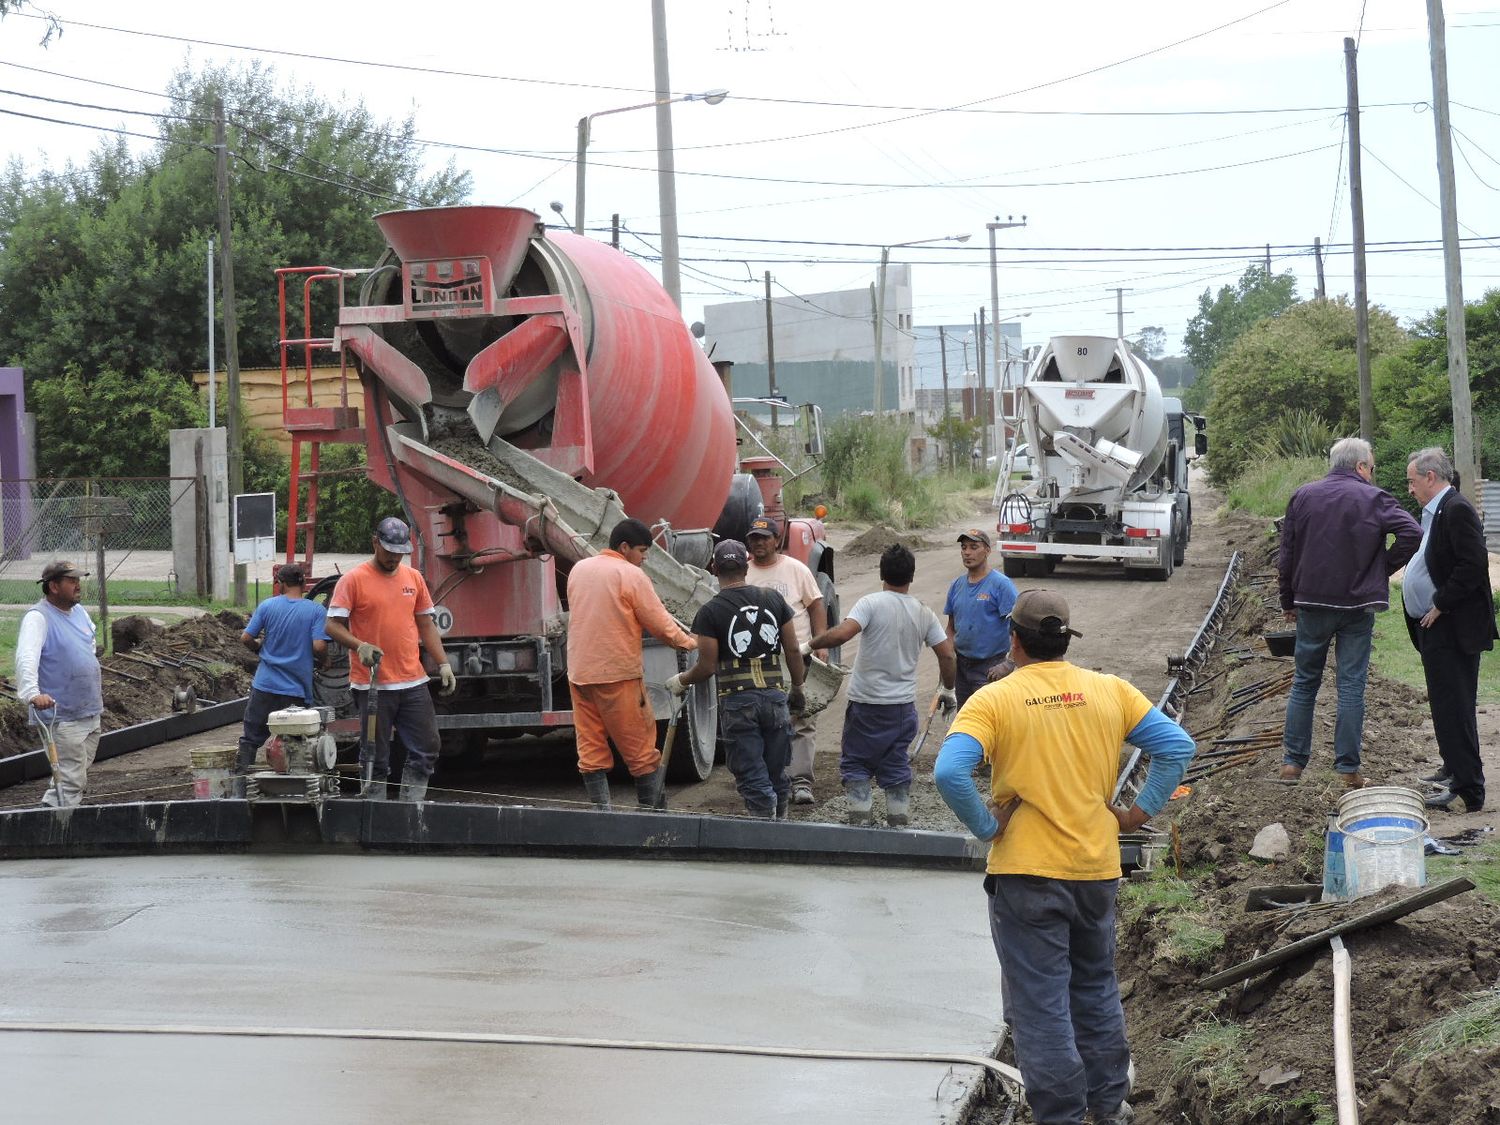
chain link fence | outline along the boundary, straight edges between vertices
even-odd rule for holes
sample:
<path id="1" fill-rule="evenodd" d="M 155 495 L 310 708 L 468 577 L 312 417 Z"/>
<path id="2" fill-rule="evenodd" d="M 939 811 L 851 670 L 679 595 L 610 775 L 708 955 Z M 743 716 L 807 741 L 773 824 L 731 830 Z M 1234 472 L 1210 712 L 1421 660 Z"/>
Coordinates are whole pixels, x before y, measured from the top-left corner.
<path id="1" fill-rule="evenodd" d="M 0 604 L 31 605 L 39 596 L 38 580 L 45 564 L 56 559 L 69 559 L 91 573 L 84 590 L 86 605 L 127 604 L 133 600 L 153 602 L 178 593 L 172 559 L 172 513 L 175 506 L 199 504 L 195 478 L 187 477 L 0 478 Z"/>

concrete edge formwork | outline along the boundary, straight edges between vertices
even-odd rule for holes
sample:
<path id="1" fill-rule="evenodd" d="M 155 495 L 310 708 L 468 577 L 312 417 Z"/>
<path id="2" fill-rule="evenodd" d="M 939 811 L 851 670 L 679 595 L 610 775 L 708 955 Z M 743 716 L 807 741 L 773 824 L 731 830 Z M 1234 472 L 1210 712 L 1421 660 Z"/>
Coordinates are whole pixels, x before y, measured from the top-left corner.
<path id="1" fill-rule="evenodd" d="M 57 858 L 107 855 L 274 851 L 421 854 L 612 857 L 856 865 L 981 871 L 985 847 L 961 834 L 852 827 L 819 823 L 777 822 L 673 813 L 600 812 L 529 807 L 335 800 L 314 804 L 304 802 L 193 800 L 11 810 L 0 814 L 0 859 Z"/>

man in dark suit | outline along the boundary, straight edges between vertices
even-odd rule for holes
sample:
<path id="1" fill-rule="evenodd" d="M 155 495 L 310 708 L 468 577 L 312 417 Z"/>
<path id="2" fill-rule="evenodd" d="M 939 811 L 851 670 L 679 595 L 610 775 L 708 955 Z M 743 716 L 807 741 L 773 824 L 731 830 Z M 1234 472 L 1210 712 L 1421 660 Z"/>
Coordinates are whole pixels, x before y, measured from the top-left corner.
<path id="1" fill-rule="evenodd" d="M 1455 477 L 1453 465 L 1441 448 L 1432 447 L 1413 453 L 1406 468 L 1410 494 L 1422 505 L 1423 542 L 1408 565 L 1403 582 L 1403 598 L 1409 634 L 1423 662 L 1435 735 L 1444 767 L 1432 780 L 1444 781 L 1446 788 L 1426 799 L 1427 806 L 1447 810 L 1458 800 L 1467 813 L 1482 810 L 1486 788 L 1479 750 L 1476 709 L 1480 653 L 1492 649 L 1497 633 L 1482 521 L 1473 505 L 1450 483 Z"/>

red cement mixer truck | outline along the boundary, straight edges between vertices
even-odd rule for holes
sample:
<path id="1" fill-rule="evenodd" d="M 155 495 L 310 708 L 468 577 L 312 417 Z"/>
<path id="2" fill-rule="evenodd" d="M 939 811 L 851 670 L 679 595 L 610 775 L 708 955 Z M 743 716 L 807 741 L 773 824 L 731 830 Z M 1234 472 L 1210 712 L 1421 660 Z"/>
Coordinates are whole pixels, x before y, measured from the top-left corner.
<path id="1" fill-rule="evenodd" d="M 369 479 L 392 493 L 415 537 L 413 559 L 429 585 L 459 686 L 453 698 L 437 701 L 446 749 L 475 749 L 496 735 L 541 734 L 572 729 L 567 677 L 567 574 L 573 563 L 604 548 L 610 528 L 627 514 L 647 522 L 657 537 L 645 567 L 669 609 L 685 623 L 716 588 L 704 570 L 716 537 L 742 538 L 750 521 L 765 511 L 782 517 L 776 459 L 756 456 L 739 465 L 735 418 L 728 395 L 670 297 L 644 269 L 611 246 L 571 234 L 546 231 L 535 213 L 521 208 L 466 206 L 398 211 L 375 216 L 389 248 L 373 268 L 292 267 L 278 270 L 284 424 L 292 439 L 286 555 L 312 566 L 316 544 L 320 445 L 331 442 L 364 444 Z M 671 766 L 677 780 L 704 779 L 714 762 L 717 712 L 713 682 L 693 689 Z M 811 566 L 837 619 L 832 554 L 819 519 L 784 519 L 786 550 Z M 313 403 L 314 357 L 331 351 L 341 364 L 338 403 Z M 661 686 L 688 657 L 646 638 L 647 683 Z M 671 707 L 668 692 L 651 691 L 662 726 Z M 315 334 L 326 311 L 337 300 L 332 333 Z"/>

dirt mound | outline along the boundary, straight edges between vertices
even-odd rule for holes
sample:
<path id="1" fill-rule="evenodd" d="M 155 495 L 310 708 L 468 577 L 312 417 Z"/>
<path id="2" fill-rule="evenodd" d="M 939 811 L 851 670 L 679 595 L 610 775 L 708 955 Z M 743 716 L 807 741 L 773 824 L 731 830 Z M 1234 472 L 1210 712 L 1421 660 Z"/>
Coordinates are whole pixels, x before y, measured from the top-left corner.
<path id="1" fill-rule="evenodd" d="M 1234 1125 L 1333 1121 L 1332 978 L 1328 950 L 1214 993 L 1197 988 L 1195 981 L 1371 909 L 1403 892 L 1392 890 L 1349 904 L 1246 912 L 1246 895 L 1253 887 L 1322 882 L 1324 832 L 1344 788 L 1331 770 L 1335 685 L 1331 660 L 1315 719 L 1312 763 L 1296 786 L 1276 782 L 1290 660 L 1269 658 L 1259 634 L 1281 622 L 1274 575 L 1275 541 L 1267 522 L 1228 514 L 1245 563 L 1219 651 L 1199 676 L 1186 719 L 1203 755 L 1227 745 L 1213 740 L 1269 734 L 1269 743 L 1254 760 L 1204 777 L 1152 823 L 1173 833 L 1173 854 L 1153 877 L 1122 887 L 1117 961 L 1139 1081 L 1133 1099 L 1139 1125 L 1184 1121 Z M 1418 1064 L 1409 1057 L 1417 1033 L 1495 985 L 1500 976 L 1500 906 L 1475 890 L 1386 925 L 1345 937 L 1353 962 L 1352 1027 L 1358 1091 L 1365 1125 L 1500 1120 L 1500 1078 L 1494 1046 L 1439 1052 Z M 1424 730 L 1425 694 L 1372 674 L 1367 687 L 1362 771 L 1373 783 L 1415 787 L 1437 757 Z M 1279 821 L 1293 844 L 1287 861 L 1265 864 L 1246 855 L 1258 830 Z M 1431 883 L 1454 873 L 1441 861 L 1427 860 Z"/>
<path id="2" fill-rule="evenodd" d="M 166 716 L 172 712 L 174 695 L 182 687 L 191 687 L 200 703 L 222 702 L 246 695 L 258 661 L 238 642 L 247 620 L 242 614 L 227 610 L 213 616 L 199 616 L 167 627 L 147 616 L 125 617 L 111 623 L 111 636 L 128 642 L 102 659 L 104 704 L 103 729 L 109 731 Z M 27 706 L 13 699 L 0 701 L 0 758 L 39 748 L 37 733 L 27 723 Z"/>
<path id="3" fill-rule="evenodd" d="M 886 525 L 876 525 L 854 539 L 844 548 L 845 552 L 856 555 L 879 555 L 892 546 L 899 544 L 914 552 L 931 549 L 937 545 L 914 533 L 902 533 Z"/>

